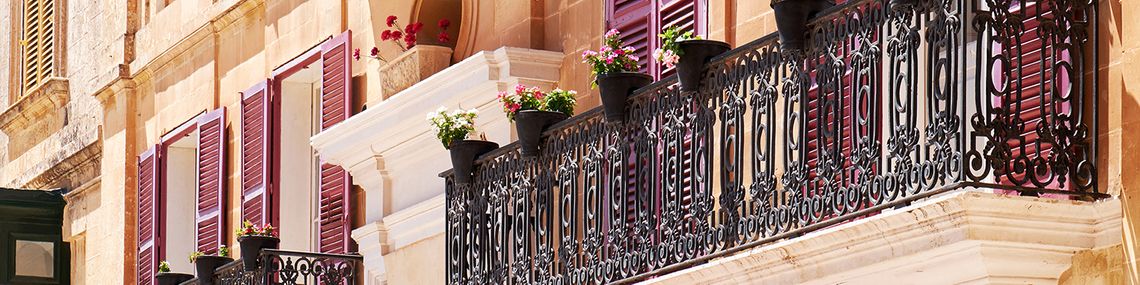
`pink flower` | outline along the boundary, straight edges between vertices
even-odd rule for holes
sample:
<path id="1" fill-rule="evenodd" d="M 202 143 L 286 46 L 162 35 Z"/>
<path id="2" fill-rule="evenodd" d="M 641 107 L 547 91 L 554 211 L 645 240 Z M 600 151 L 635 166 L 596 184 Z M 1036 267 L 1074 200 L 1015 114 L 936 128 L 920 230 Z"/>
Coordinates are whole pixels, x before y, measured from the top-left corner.
<path id="1" fill-rule="evenodd" d="M 612 37 L 616 36 L 620 33 L 615 29 L 611 29 L 605 33 L 605 37 L 609 38 Z"/>
<path id="2" fill-rule="evenodd" d="M 443 28 L 441 29 L 446 29 L 449 27 L 450 23 L 451 22 L 447 19 L 440 19 L 438 22 L 438 27 Z"/>
<path id="3" fill-rule="evenodd" d="M 507 96 L 508 95 L 506 91 L 502 91 L 498 92 L 498 98 L 502 99 L 503 98 Z"/>
<path id="4" fill-rule="evenodd" d="M 515 93 L 518 94 L 525 93 L 526 91 L 526 86 L 525 86 L 521 84 L 516 84 L 515 89 Z"/>
<path id="5" fill-rule="evenodd" d="M 541 100 L 545 95 L 543 92 L 536 90 L 535 89 L 534 94 L 535 99 Z"/>
<path id="6" fill-rule="evenodd" d="M 355 48 L 357 49 L 354 49 L 353 56 L 354 59 L 359 60 L 360 58 L 360 52 L 359 48 Z"/>
<path id="7" fill-rule="evenodd" d="M 517 112 L 521 107 L 521 105 L 517 103 L 513 103 L 515 104 L 511 104 L 510 108 L 510 112 Z"/>
<path id="8" fill-rule="evenodd" d="M 386 23 L 388 27 L 392 27 L 395 25 L 397 18 L 396 16 L 392 15 L 391 15 L 387 17 L 386 22 Z"/>
<path id="9" fill-rule="evenodd" d="M 614 62 L 614 58 L 610 57 L 612 58 L 606 58 L 606 60 L 605 60 L 607 64 L 613 64 Z"/>
<path id="10" fill-rule="evenodd" d="M 582 57 L 585 58 L 596 56 L 597 56 L 597 52 L 596 52 L 592 50 L 587 50 L 582 53 Z"/>

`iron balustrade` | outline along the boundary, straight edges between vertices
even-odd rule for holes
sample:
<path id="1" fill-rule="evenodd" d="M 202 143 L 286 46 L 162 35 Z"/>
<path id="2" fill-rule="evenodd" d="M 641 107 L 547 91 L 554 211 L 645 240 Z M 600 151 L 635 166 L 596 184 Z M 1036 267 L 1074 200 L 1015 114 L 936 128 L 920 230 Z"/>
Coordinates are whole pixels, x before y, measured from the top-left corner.
<path id="1" fill-rule="evenodd" d="M 699 92 L 682 93 L 671 78 L 640 89 L 629 100 L 628 114 L 622 122 L 607 122 L 598 107 L 546 130 L 538 158 L 522 157 L 514 143 L 478 158 L 473 184 L 456 184 L 446 171 L 447 279 L 450 284 L 628 283 L 679 270 L 742 250 L 874 214 L 955 189 L 986 188 L 1020 195 L 1047 195 L 1077 199 L 1106 198 L 1096 189 L 1097 35 L 1095 3 L 1064 0 L 933 0 L 912 4 L 862 0 L 832 8 L 810 23 L 810 48 L 802 52 L 781 51 L 774 33 L 711 60 Z"/>
<path id="2" fill-rule="evenodd" d="M 355 254 L 333 254 L 264 249 L 261 254 L 261 261 L 257 268 L 249 269 L 244 268 L 243 262 L 239 260 L 218 268 L 214 275 L 213 284 L 226 285 L 245 285 L 282 284 L 286 285 L 305 284 L 362 284 L 361 277 L 363 257 Z M 203 284 L 200 280 L 197 284 Z"/>

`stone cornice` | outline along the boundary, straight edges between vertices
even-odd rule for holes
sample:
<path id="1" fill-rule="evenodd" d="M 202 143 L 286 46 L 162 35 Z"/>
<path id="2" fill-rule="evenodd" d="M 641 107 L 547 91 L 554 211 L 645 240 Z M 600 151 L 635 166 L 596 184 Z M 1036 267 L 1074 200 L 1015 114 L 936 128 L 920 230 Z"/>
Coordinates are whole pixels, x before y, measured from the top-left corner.
<path id="1" fill-rule="evenodd" d="M 14 132 L 25 129 L 33 123 L 41 120 L 47 115 L 54 112 L 68 104 L 70 97 L 68 80 L 64 78 L 53 77 L 29 92 L 25 93 L 21 98 L 12 104 L 2 113 L 0 113 L 0 130 L 11 136 Z"/>
<path id="2" fill-rule="evenodd" d="M 72 155 L 55 164 L 50 168 L 44 171 L 36 177 L 25 183 L 23 187 L 34 189 L 41 189 L 58 188 L 70 186 L 76 186 L 86 184 L 87 181 L 70 181 L 74 179 L 82 179 L 84 175 L 79 172 L 86 171 L 93 175 L 98 176 L 102 155 L 102 140 L 97 140 L 81 149 Z M 70 183 L 75 185 L 62 185 L 65 183 Z"/>
<path id="3" fill-rule="evenodd" d="M 881 284 L 884 279 L 899 284 L 924 284 L 933 279 L 945 284 L 958 284 L 981 280 L 999 283 L 1012 280 L 1037 280 L 1054 282 L 1069 265 L 1072 252 L 1120 244 L 1121 240 L 1121 202 L 1115 199 L 1092 203 L 1088 202 L 998 195 L 979 191 L 964 191 L 920 202 L 908 207 L 883 213 L 753 249 L 653 279 L 646 283 L 671 284 L 705 284 L 731 282 L 744 282 L 756 284 Z"/>
<path id="4" fill-rule="evenodd" d="M 217 32 L 233 23 L 245 16 L 259 6 L 263 5 L 265 0 L 242 0 L 228 8 L 208 22 L 197 28 L 187 36 L 181 39 L 148 62 L 137 62 L 131 63 L 131 70 L 135 73 L 130 77 L 137 81 L 147 81 L 153 74 L 153 72 L 160 69 L 171 62 L 179 58 L 184 53 L 192 49 L 207 39 L 212 38 Z"/>

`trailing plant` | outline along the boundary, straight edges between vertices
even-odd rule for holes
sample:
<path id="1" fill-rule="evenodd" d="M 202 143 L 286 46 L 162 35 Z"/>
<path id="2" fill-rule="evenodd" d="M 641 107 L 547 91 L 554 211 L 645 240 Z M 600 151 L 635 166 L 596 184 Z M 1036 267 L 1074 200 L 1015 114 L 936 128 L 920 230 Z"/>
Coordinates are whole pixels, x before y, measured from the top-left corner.
<path id="1" fill-rule="evenodd" d="M 653 57 L 659 62 L 670 68 L 676 65 L 683 53 L 678 44 L 679 41 L 692 40 L 700 40 L 701 36 L 694 36 L 692 31 L 681 32 L 679 28 L 675 26 L 669 26 L 662 33 L 658 35 L 662 42 L 661 47 L 654 50 Z"/>
<path id="2" fill-rule="evenodd" d="M 503 91 L 499 92 L 498 97 L 508 118 L 513 121 L 518 112 L 524 110 L 532 110 L 556 112 L 563 113 L 567 115 L 573 115 L 573 111 L 576 104 L 576 91 L 567 91 L 560 89 L 555 89 L 548 93 L 543 92 L 537 87 L 528 87 L 521 84 L 517 84 L 512 92 Z"/>
<path id="3" fill-rule="evenodd" d="M 605 34 L 602 47 L 598 51 L 587 50 L 582 53 L 583 62 L 590 65 L 592 74 L 595 77 L 600 74 L 616 73 L 621 72 L 636 72 L 640 68 L 638 64 L 639 59 L 635 54 L 635 49 L 625 45 L 620 39 L 620 33 L 616 30 L 612 29 Z M 596 86 L 596 82 L 593 86 Z"/>
<path id="4" fill-rule="evenodd" d="M 171 272 L 170 266 L 168 262 L 164 260 L 160 262 L 157 268 L 158 273 L 167 273 Z"/>
<path id="5" fill-rule="evenodd" d="M 235 234 L 239 237 L 250 236 L 276 237 L 275 229 L 272 225 L 267 223 L 259 227 L 247 220 L 243 222 L 241 229 L 235 230 Z"/>
<path id="6" fill-rule="evenodd" d="M 427 113 L 426 118 L 429 122 L 437 137 L 441 142 L 445 148 L 450 149 L 451 142 L 462 140 L 475 131 L 474 121 L 477 116 L 477 109 L 464 110 L 459 109 L 449 112 L 447 108 L 442 106 L 435 111 Z"/>
<path id="7" fill-rule="evenodd" d="M 205 256 L 205 255 L 203 252 L 199 251 L 195 251 L 190 254 L 188 258 L 191 263 L 194 263 L 198 257 Z"/>
<path id="8" fill-rule="evenodd" d="M 395 15 L 389 15 L 386 19 L 385 23 L 389 29 L 383 30 L 380 34 L 381 41 L 386 42 L 391 42 L 397 46 L 403 51 L 410 49 L 417 44 L 419 32 L 421 32 L 424 26 L 423 22 L 416 22 L 408 24 L 401 29 L 398 19 Z M 450 42 L 450 36 L 447 31 L 450 25 L 450 21 L 445 18 L 437 22 L 440 31 L 436 38 L 439 43 L 446 43 Z M 371 48 L 368 57 L 385 62 L 389 61 L 380 55 L 380 48 L 377 46 Z M 361 58 L 360 49 L 354 49 L 353 54 L 354 59 L 358 60 Z"/>

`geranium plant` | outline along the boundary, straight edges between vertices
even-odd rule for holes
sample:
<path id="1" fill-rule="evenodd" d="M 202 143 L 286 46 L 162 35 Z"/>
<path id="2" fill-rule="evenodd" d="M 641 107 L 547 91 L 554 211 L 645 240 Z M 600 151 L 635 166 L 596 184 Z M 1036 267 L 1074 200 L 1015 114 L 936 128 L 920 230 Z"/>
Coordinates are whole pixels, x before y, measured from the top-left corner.
<path id="1" fill-rule="evenodd" d="M 170 266 L 168 262 L 164 260 L 160 262 L 157 268 L 158 273 L 167 273 L 171 272 Z"/>
<path id="2" fill-rule="evenodd" d="M 418 35 L 422 30 L 425 25 L 421 22 L 416 22 L 406 25 L 401 29 L 397 17 L 393 15 L 389 15 L 386 19 L 386 24 L 389 29 L 383 30 L 380 35 L 381 42 L 392 42 L 403 51 L 410 49 L 416 45 L 418 41 Z M 438 20 L 437 25 L 440 29 L 437 39 L 438 43 L 447 43 L 451 40 L 447 30 L 450 26 L 450 22 L 447 18 Z M 380 54 L 379 47 L 372 47 L 369 53 L 369 57 L 385 62 L 388 62 Z M 352 56 L 358 61 L 361 57 L 359 49 L 355 49 Z"/>
<path id="3" fill-rule="evenodd" d="M 449 112 L 447 108 L 441 106 L 437 111 L 427 113 L 426 119 L 430 122 L 432 129 L 436 132 L 436 136 L 446 148 L 450 149 L 452 142 L 462 140 L 475 131 L 474 121 L 477 116 L 477 110 L 474 109 L 466 110 L 459 109 Z"/>
<path id="4" fill-rule="evenodd" d="M 700 40 L 701 36 L 694 36 L 692 31 L 681 32 L 679 28 L 675 26 L 670 26 L 663 31 L 659 36 L 662 41 L 661 47 L 654 50 L 653 57 L 659 62 L 670 68 L 676 65 L 680 58 L 683 52 L 677 42 L 687 40 Z"/>
<path id="5" fill-rule="evenodd" d="M 224 245 L 220 245 L 218 249 L 217 254 L 216 256 L 220 256 L 224 257 L 229 256 L 230 250 L 229 252 L 229 248 Z M 199 251 L 194 251 L 196 252 L 192 252 L 189 256 L 189 262 L 194 263 L 197 258 L 203 256 L 204 256 L 208 255 L 203 252 Z"/>
<path id="6" fill-rule="evenodd" d="M 588 50 L 582 53 L 583 62 L 591 66 L 592 75 L 596 76 L 602 74 L 624 72 L 636 72 L 639 68 L 638 62 L 639 58 L 635 54 L 635 49 L 625 45 L 620 39 L 619 31 L 611 29 L 605 34 L 602 47 L 598 51 Z"/>
<path id="7" fill-rule="evenodd" d="M 534 110 L 556 112 L 563 113 L 567 115 L 573 115 L 573 111 L 576 104 L 576 92 L 559 89 L 555 89 L 547 93 L 542 91 L 537 87 L 529 87 L 519 84 L 515 86 L 513 93 L 505 91 L 499 92 L 498 97 L 503 106 L 504 111 L 507 115 L 509 119 L 514 120 L 517 113 L 523 110 Z"/>
<path id="8" fill-rule="evenodd" d="M 239 237 L 246 236 L 255 236 L 276 237 L 275 228 L 270 224 L 265 224 L 261 226 L 257 226 L 250 222 L 247 220 L 243 222 L 241 229 L 235 230 L 235 234 Z"/>

